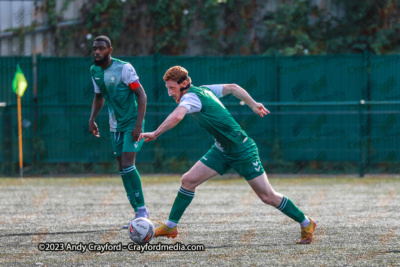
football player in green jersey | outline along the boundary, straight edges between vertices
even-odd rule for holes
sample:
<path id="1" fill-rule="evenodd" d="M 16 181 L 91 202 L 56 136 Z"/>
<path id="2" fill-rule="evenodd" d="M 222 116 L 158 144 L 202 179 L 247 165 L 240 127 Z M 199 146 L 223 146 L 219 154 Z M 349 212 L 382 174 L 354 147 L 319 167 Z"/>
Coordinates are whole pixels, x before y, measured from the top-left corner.
<path id="1" fill-rule="evenodd" d="M 182 215 L 193 199 L 196 187 L 216 175 L 222 175 L 231 167 L 245 178 L 254 191 L 263 202 L 276 208 L 300 224 L 301 228 L 301 237 L 297 244 L 307 244 L 311 243 L 316 225 L 314 220 L 307 216 L 287 197 L 277 192 L 271 187 L 266 174 L 261 164 L 256 144 L 241 128 L 224 106 L 218 99 L 226 95 L 231 94 L 245 102 L 254 112 L 262 117 L 270 112 L 262 104 L 257 102 L 242 88 L 235 84 L 208 85 L 199 87 L 193 86 L 187 70 L 179 66 L 174 66 L 168 70 L 164 76 L 169 95 L 173 97 L 179 105 L 155 131 L 141 134 L 139 140 L 153 141 L 163 133 L 175 126 L 188 114 L 202 127 L 210 133 L 215 139 L 215 144 L 189 171 L 182 176 L 180 189 L 172 207 L 168 221 L 156 229 L 155 237 L 163 236 L 175 238 L 178 234 L 177 225 Z"/>
<path id="2" fill-rule="evenodd" d="M 143 141 L 138 141 L 139 136 L 143 131 L 147 100 L 145 92 L 139 81 L 139 77 L 131 64 L 111 57 L 113 49 L 109 38 L 105 36 L 100 36 L 94 39 L 93 48 L 94 65 L 90 69 L 95 92 L 89 124 L 89 131 L 96 137 L 100 137 L 99 130 L 95 122 L 96 118 L 106 101 L 108 105 L 110 130 L 112 144 L 128 199 L 135 212 L 135 218 L 140 217 L 149 217 L 148 212 L 146 208 L 142 189 L 140 176 L 135 166 L 136 153 L 140 151 Z"/>

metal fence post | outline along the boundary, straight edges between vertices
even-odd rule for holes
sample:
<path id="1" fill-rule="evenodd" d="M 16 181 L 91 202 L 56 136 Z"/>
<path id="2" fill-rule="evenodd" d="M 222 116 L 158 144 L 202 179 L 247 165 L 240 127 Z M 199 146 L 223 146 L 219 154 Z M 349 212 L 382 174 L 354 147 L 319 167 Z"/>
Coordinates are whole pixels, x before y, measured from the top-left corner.
<path id="1" fill-rule="evenodd" d="M 34 52 L 32 56 L 32 72 L 33 78 L 32 76 L 33 82 L 33 86 L 32 84 L 33 92 L 34 112 L 34 131 L 33 136 L 36 137 L 37 135 L 37 131 L 38 111 L 38 100 L 37 81 L 37 68 L 38 62 L 36 53 Z M 35 170 L 37 167 L 37 158 L 38 158 L 36 149 L 35 151 L 34 149 L 33 160 L 33 164 Z"/>
<path id="2" fill-rule="evenodd" d="M 364 175 L 363 156 L 363 122 L 363 115 L 362 108 L 365 102 L 364 100 L 360 100 L 360 102 L 358 106 L 359 118 L 359 127 L 360 131 L 359 150 L 360 150 L 359 157 L 359 177 L 363 177 Z"/>
<path id="3" fill-rule="evenodd" d="M 7 175 L 14 175 L 13 154 L 13 132 L 12 121 L 11 106 L 8 105 L 4 107 L 3 118 L 3 135 L 4 133 L 3 140 L 3 151 L 5 166 L 4 173 Z"/>

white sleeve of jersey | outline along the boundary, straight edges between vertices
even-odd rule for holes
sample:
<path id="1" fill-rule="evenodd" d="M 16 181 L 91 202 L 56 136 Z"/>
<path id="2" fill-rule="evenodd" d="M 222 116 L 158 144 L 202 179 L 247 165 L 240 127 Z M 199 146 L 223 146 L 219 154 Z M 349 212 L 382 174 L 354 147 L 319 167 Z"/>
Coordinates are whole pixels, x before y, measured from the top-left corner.
<path id="1" fill-rule="evenodd" d="M 94 87 L 94 92 L 97 93 L 101 93 L 100 89 L 97 85 L 93 79 L 93 78 L 92 76 L 92 80 Z"/>
<path id="2" fill-rule="evenodd" d="M 223 84 L 217 84 L 215 85 L 203 85 L 200 87 L 207 87 L 209 89 L 219 98 L 223 97 L 223 92 L 222 94 L 223 88 Z"/>
<path id="3" fill-rule="evenodd" d="M 126 63 L 123 67 L 122 72 L 122 80 L 128 87 L 129 85 L 129 84 L 138 80 L 139 78 L 135 70 L 131 64 L 130 63 Z"/>
<path id="4" fill-rule="evenodd" d="M 188 113 L 191 113 L 200 112 L 202 105 L 200 100 L 196 94 L 192 93 L 186 93 L 186 94 L 182 96 L 179 106 L 181 106 L 185 107 L 188 111 Z"/>

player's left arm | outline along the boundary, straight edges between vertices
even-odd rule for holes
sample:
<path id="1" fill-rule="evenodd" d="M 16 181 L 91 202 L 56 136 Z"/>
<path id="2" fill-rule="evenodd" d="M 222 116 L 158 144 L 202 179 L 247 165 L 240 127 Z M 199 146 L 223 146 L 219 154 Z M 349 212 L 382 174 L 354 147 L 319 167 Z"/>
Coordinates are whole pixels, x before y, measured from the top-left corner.
<path id="1" fill-rule="evenodd" d="M 269 114 L 270 112 L 269 110 L 265 108 L 263 104 L 255 101 L 248 93 L 245 89 L 236 84 L 225 84 L 223 85 L 222 94 L 224 96 L 230 94 L 234 95 L 234 96 L 243 101 L 257 114 L 262 117 L 265 115 Z"/>
<path id="2" fill-rule="evenodd" d="M 185 116 L 187 114 L 188 110 L 187 108 L 182 106 L 178 106 L 165 120 L 157 129 L 156 131 L 147 133 L 141 133 L 139 137 L 139 141 L 144 138 L 146 142 L 148 141 L 152 141 L 158 138 L 160 135 L 176 126 Z"/>
<path id="3" fill-rule="evenodd" d="M 139 137 L 143 130 L 143 121 L 145 116 L 147 104 L 147 97 L 145 92 L 142 86 L 139 81 L 139 77 L 133 67 L 130 63 L 126 63 L 122 69 L 122 81 L 133 91 L 137 98 L 138 109 L 137 112 L 137 118 L 135 127 L 132 132 L 132 137 L 134 141 L 137 141 Z"/>
<path id="4" fill-rule="evenodd" d="M 138 141 L 139 136 L 143 131 L 143 121 L 145 116 L 147 105 L 147 97 L 143 87 L 142 86 L 137 80 L 136 82 L 129 84 L 130 87 L 133 91 L 137 98 L 138 107 L 138 111 L 136 125 L 132 132 L 132 136 L 134 141 Z"/>

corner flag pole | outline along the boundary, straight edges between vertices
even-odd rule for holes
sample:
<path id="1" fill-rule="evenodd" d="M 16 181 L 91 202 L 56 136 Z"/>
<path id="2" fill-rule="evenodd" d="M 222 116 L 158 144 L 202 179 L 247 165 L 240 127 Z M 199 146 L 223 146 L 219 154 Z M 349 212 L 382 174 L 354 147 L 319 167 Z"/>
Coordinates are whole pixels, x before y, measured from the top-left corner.
<path id="1" fill-rule="evenodd" d="M 24 177 L 23 176 L 23 152 L 22 133 L 22 125 L 21 106 L 21 98 L 18 94 L 17 96 L 18 108 L 18 126 L 19 152 L 19 158 L 20 178 Z"/>
<path id="2" fill-rule="evenodd" d="M 20 174 L 20 178 L 22 178 L 23 174 L 23 158 L 22 137 L 22 130 L 21 99 L 27 87 L 27 82 L 25 77 L 22 71 L 19 66 L 18 64 L 16 70 L 16 71 L 14 79 L 12 83 L 12 87 L 13 91 L 17 94 L 17 98 L 18 120 L 18 128 L 19 150 L 19 160 Z"/>

